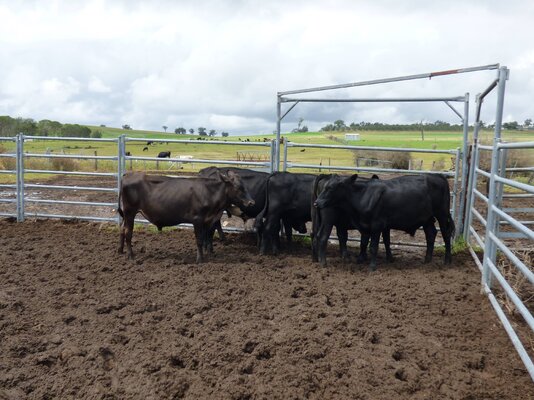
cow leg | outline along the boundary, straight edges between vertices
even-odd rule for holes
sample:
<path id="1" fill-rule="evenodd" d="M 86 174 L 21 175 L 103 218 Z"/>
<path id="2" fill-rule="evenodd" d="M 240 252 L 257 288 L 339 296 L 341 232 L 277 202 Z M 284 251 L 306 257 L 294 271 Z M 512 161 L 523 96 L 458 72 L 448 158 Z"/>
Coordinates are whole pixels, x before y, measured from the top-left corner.
<path id="1" fill-rule="evenodd" d="M 339 244 L 340 253 L 342 261 L 344 262 L 348 260 L 347 242 L 348 240 L 348 230 L 336 226 L 336 228 Z"/>
<path id="2" fill-rule="evenodd" d="M 371 234 L 370 252 L 371 256 L 370 269 L 372 271 L 376 271 L 376 261 L 380 236 L 380 232 L 376 233 Z"/>
<path id="3" fill-rule="evenodd" d="M 425 234 L 427 244 L 427 248 L 425 257 L 424 262 L 427 263 L 431 262 L 432 258 L 435 240 L 437 234 L 437 230 L 434 225 L 433 220 L 427 222 L 423 227 Z"/>
<path id="4" fill-rule="evenodd" d="M 134 255 L 131 242 L 133 234 L 134 223 L 135 215 L 134 213 L 125 213 L 123 223 L 121 234 L 121 241 L 119 251 L 122 252 L 123 248 L 124 240 L 125 238 L 126 243 L 128 258 L 130 260 L 134 259 Z"/>
<path id="5" fill-rule="evenodd" d="M 394 258 L 391 251 L 390 240 L 390 229 L 386 229 L 382 232 L 382 236 L 386 253 L 386 260 L 389 262 L 393 262 Z"/>
<path id="6" fill-rule="evenodd" d="M 219 238 L 222 242 L 225 242 L 226 239 L 225 234 L 222 228 L 222 226 L 220 220 L 215 223 L 214 228 L 215 229 L 217 230 Z M 212 233 L 211 234 L 213 238 L 214 231 L 212 229 Z"/>
<path id="7" fill-rule="evenodd" d="M 279 242 L 280 220 L 280 216 L 275 216 L 271 217 L 270 215 L 265 224 L 263 238 L 262 236 L 261 254 L 265 254 L 270 246 L 274 255 L 277 255 L 279 252 Z"/>
<path id="8" fill-rule="evenodd" d="M 453 229 L 452 228 L 448 221 L 452 219 L 449 214 L 448 218 L 443 218 L 445 219 L 439 218 L 438 221 L 439 225 L 445 245 L 445 253 L 444 264 L 452 264 L 451 245 L 451 238 Z"/>
<path id="9" fill-rule="evenodd" d="M 317 234 L 318 238 L 317 242 L 318 244 L 318 258 L 319 262 L 322 267 L 326 267 L 327 264 L 326 259 L 326 254 L 328 243 L 328 239 L 331 233 L 334 224 L 326 223 L 323 220 L 323 224 L 320 226 Z"/>
<path id="10" fill-rule="evenodd" d="M 195 224 L 194 226 L 194 230 L 196 239 L 197 249 L 197 254 L 196 263 L 202 263 L 204 258 L 203 253 L 203 248 L 205 240 L 206 234 L 206 230 L 204 226 L 200 224 Z"/>
<path id="11" fill-rule="evenodd" d="M 367 259 L 367 248 L 369 243 L 370 235 L 361 233 L 360 249 L 359 254 L 357 258 L 357 263 L 362 263 L 366 261 Z"/>
<path id="12" fill-rule="evenodd" d="M 290 221 L 284 220 L 283 221 L 284 230 L 285 234 L 287 243 L 290 244 L 292 243 L 292 225 Z"/>

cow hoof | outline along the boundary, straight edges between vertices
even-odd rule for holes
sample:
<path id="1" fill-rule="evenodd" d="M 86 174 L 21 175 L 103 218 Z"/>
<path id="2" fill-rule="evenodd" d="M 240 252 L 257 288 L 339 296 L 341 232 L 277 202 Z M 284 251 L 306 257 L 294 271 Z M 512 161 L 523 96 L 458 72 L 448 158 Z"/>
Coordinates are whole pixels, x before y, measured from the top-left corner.
<path id="1" fill-rule="evenodd" d="M 376 264 L 370 264 L 369 269 L 370 272 L 375 272 L 377 269 Z"/>
<path id="2" fill-rule="evenodd" d="M 356 261 L 358 264 L 365 263 L 363 262 L 367 261 L 367 257 L 358 256 Z"/>
<path id="3" fill-rule="evenodd" d="M 446 257 L 444 261 L 445 266 L 446 265 L 448 265 L 452 264 L 452 257 Z"/>
<path id="4" fill-rule="evenodd" d="M 119 254 L 124 254 L 124 249 L 120 248 L 119 247 L 117 251 L 118 253 Z"/>
<path id="5" fill-rule="evenodd" d="M 392 256 L 388 257 L 386 257 L 387 261 L 387 262 L 391 263 L 395 261 L 394 257 Z"/>
<path id="6" fill-rule="evenodd" d="M 424 261 L 425 265 L 426 263 L 430 263 L 432 261 L 432 257 L 425 257 Z"/>

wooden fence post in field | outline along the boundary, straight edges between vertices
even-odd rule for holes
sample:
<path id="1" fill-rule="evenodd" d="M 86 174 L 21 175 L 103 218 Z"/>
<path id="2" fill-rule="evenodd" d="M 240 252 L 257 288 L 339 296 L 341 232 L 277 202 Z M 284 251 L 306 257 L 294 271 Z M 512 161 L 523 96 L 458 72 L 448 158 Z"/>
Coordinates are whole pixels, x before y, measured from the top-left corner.
<path id="1" fill-rule="evenodd" d="M 98 169 L 98 159 L 95 158 L 94 163 L 94 168 L 96 172 Z M 97 156 L 97 151 L 94 151 L 94 155 Z"/>

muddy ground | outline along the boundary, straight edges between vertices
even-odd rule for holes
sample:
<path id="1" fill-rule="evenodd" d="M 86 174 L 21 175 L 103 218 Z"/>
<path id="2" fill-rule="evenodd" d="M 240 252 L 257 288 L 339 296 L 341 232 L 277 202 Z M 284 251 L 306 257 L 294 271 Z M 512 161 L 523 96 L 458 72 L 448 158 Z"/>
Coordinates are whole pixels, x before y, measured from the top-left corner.
<path id="1" fill-rule="evenodd" d="M 311 262 L 307 243 L 298 243 L 278 257 L 258 255 L 252 237 L 230 234 L 227 244 L 216 243 L 215 254 L 206 263 L 196 266 L 193 236 L 190 230 L 166 230 L 161 234 L 137 227 L 133 237 L 137 258 L 133 263 L 116 253 L 118 231 L 114 225 L 78 222 L 30 221 L 19 224 L 0 219 L 0 399 L 176 399 L 180 398 L 247 399 L 534 399 L 534 385 L 486 298 L 480 294 L 480 275 L 468 253 L 457 255 L 452 266 L 443 267 L 439 256 L 430 264 L 422 264 L 424 249 L 395 250 L 396 263 L 380 263 L 378 272 L 371 273 L 362 265 L 350 272 L 337 260 L 335 247 L 330 248 L 330 265 L 326 270 Z"/>

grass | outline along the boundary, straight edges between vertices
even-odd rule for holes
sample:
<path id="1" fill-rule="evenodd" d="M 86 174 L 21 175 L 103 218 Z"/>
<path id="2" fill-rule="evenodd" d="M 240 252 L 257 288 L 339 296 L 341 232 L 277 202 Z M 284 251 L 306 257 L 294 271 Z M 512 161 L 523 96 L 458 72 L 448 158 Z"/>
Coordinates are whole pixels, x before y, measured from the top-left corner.
<path id="1" fill-rule="evenodd" d="M 127 137 L 149 139 L 154 141 L 154 145 L 147 146 L 147 142 L 127 142 L 126 149 L 134 156 L 156 157 L 160 151 L 171 151 L 171 156 L 190 155 L 197 159 L 230 160 L 234 161 L 245 153 L 255 161 L 260 157 L 268 156 L 270 148 L 258 146 L 239 147 L 231 145 L 218 146 L 217 141 L 233 141 L 246 140 L 263 142 L 263 138 L 274 139 L 275 135 L 219 137 L 196 143 L 158 143 L 157 139 L 196 139 L 198 136 L 169 133 L 90 126 L 91 129 L 100 130 L 103 138 L 115 138 L 124 133 Z M 401 147 L 406 148 L 447 150 L 459 148 L 462 144 L 462 132 L 425 132 L 425 141 L 421 140 L 420 132 L 402 132 L 364 131 L 360 133 L 361 141 L 344 141 L 344 133 L 329 132 L 292 133 L 282 134 L 285 139 L 297 144 L 347 144 L 359 146 Z M 94 155 L 103 156 L 117 156 L 117 143 L 107 142 L 74 141 L 58 140 L 52 141 L 44 139 L 24 142 L 24 151 L 34 153 Z M 331 149 L 295 148 L 288 148 L 288 161 L 295 163 L 317 164 L 341 166 L 355 166 L 355 153 L 351 150 Z M 194 164 L 160 161 L 159 165 L 153 161 L 135 160 L 126 164 L 127 169 L 142 170 L 159 170 L 163 172 L 171 172 L 177 169 L 188 172 L 195 172 L 208 165 L 198 163 Z M 452 154 L 413 153 L 411 158 L 423 160 L 423 169 L 431 169 L 434 162 L 442 162 L 446 171 L 453 166 Z M 534 132 L 503 131 L 503 139 L 507 141 L 519 141 L 534 140 Z M 117 171 L 116 162 L 109 160 L 98 160 L 97 164 L 98 171 Z M 78 160 L 78 168 L 83 171 L 95 171 L 95 162 L 91 160 Z M 2 142 L 3 152 L 13 152 L 15 144 L 11 142 Z M 14 182 L 15 176 L 0 174 L 0 182 Z M 482 131 L 481 136 L 483 140 L 491 139 L 493 131 Z M 46 158 L 40 159 L 31 158 L 32 163 L 46 162 Z M 6 159 L 0 159 L 0 169 L 6 169 L 2 163 Z M 34 178 L 33 174 L 29 174 L 25 176 L 29 180 Z"/>

